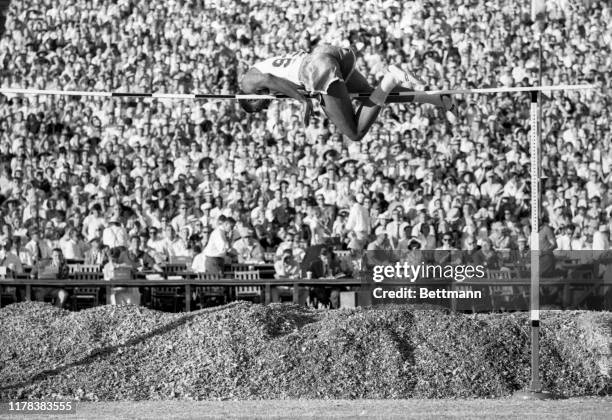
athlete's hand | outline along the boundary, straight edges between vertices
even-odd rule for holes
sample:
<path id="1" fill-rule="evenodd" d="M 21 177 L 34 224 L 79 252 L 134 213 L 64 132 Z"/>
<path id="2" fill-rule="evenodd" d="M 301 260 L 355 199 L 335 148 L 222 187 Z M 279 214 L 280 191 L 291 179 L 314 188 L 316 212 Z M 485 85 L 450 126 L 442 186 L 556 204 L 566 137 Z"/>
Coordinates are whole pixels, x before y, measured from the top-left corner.
<path id="1" fill-rule="evenodd" d="M 304 125 L 308 127 L 309 123 L 313 107 L 312 104 L 311 100 L 307 98 L 303 98 L 305 99 L 304 121 Z"/>

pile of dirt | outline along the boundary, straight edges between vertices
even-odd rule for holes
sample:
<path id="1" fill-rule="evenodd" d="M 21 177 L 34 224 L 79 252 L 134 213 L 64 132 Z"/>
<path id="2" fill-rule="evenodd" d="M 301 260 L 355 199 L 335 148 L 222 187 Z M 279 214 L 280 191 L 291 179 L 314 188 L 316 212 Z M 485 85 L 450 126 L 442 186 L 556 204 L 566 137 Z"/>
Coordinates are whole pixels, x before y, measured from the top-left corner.
<path id="1" fill-rule="evenodd" d="M 401 306 L 367 310 L 318 311 L 290 305 L 255 305 L 243 302 L 189 313 L 170 314 L 132 306 L 103 306 L 79 312 L 67 312 L 36 301 L 0 308 L 0 399 L 33 398 L 62 398 L 90 400 L 346 398 L 405 398 L 488 397 L 508 395 L 527 386 L 530 378 L 529 323 L 526 314 L 461 315 Z M 607 395 L 611 393 L 610 351 L 612 314 L 587 312 L 549 312 L 542 319 L 541 370 L 545 388 L 562 396 Z"/>

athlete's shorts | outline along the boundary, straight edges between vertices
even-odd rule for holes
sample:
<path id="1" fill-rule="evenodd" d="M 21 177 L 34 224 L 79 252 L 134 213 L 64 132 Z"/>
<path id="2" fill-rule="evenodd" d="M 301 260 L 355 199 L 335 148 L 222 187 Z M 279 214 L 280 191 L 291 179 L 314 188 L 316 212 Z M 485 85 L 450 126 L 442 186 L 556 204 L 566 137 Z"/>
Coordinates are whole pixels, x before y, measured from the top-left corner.
<path id="1" fill-rule="evenodd" d="M 349 78 L 354 70 L 355 66 L 356 57 L 353 50 L 324 44 L 316 47 L 305 59 L 299 71 L 299 77 L 308 92 L 327 94 L 328 87 L 336 80 L 345 81 Z"/>

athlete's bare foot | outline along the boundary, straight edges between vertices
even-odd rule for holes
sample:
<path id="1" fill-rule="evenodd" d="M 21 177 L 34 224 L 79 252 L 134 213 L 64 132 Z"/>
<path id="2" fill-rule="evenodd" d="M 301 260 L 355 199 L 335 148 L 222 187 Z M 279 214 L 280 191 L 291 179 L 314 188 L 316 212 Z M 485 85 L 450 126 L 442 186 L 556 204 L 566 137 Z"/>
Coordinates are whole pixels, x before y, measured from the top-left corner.
<path id="1" fill-rule="evenodd" d="M 398 67 L 394 65 L 388 66 L 388 72 L 392 74 L 400 86 L 407 88 L 413 88 L 420 85 L 424 87 L 425 82 L 419 78 L 413 73 L 407 70 L 403 70 Z"/>

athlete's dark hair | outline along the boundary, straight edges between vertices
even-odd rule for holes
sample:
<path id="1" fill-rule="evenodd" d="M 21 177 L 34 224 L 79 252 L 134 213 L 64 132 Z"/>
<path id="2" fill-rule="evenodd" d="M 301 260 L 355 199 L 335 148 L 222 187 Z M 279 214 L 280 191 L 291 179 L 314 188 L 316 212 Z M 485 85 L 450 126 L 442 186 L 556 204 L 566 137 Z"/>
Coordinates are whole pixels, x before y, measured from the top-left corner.
<path id="1" fill-rule="evenodd" d="M 254 99 L 256 100 L 248 99 L 239 99 L 239 103 L 244 110 L 248 113 L 252 113 L 259 112 L 267 108 L 273 100 L 267 99 Z"/>

